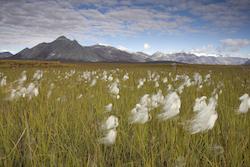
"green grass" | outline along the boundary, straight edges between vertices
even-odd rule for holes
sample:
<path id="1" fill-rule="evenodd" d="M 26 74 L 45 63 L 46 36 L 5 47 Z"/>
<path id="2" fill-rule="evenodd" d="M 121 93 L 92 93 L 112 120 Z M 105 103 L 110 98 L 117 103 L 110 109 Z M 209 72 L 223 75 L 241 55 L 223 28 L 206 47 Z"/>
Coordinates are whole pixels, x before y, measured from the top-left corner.
<path id="1" fill-rule="evenodd" d="M 250 94 L 250 68 L 241 66 L 229 66 L 171 65 L 115 64 L 70 64 L 50 63 L 18 62 L 14 61 L 8 62 L 0 61 L 0 72 L 7 76 L 7 85 L 0 88 L 0 166 L 125 166 L 134 167 L 143 166 L 177 166 L 184 162 L 186 166 L 217 166 L 248 167 L 250 163 L 250 113 L 239 115 L 235 112 L 239 106 L 240 102 L 238 98 L 245 93 Z M 186 74 L 192 77 L 194 72 L 199 72 L 203 77 L 211 71 L 212 79 L 212 85 L 205 84 L 199 91 L 196 86 L 186 87 L 181 95 L 181 113 L 175 118 L 162 122 L 156 119 L 157 113 L 161 112 L 161 107 L 151 111 L 152 120 L 143 125 L 129 124 L 128 119 L 131 109 L 139 102 L 141 95 L 156 93 L 158 89 L 162 90 L 164 95 L 167 95 L 167 84 L 160 82 L 160 88 L 155 88 L 153 82 L 146 82 L 142 89 L 137 89 L 137 84 L 139 78 L 147 77 L 147 70 L 155 72 L 163 78 L 171 72 L 173 78 L 178 74 Z M 204 95 L 210 97 L 212 92 L 219 82 L 223 83 L 222 93 L 219 97 L 217 111 L 219 116 L 214 128 L 208 132 L 192 135 L 183 128 L 183 123 L 193 117 L 192 109 L 196 98 Z M 5 100 L 9 93 L 9 89 L 15 86 L 14 82 L 20 75 L 23 70 L 27 71 L 28 80 L 26 84 L 30 83 L 33 75 L 37 69 L 43 70 L 44 74 L 39 87 L 39 96 L 34 97 L 30 100 L 23 98 L 11 101 Z M 114 72 L 113 76 L 120 79 L 120 99 L 116 100 L 108 93 L 107 82 L 99 80 L 94 87 L 89 87 L 89 83 L 78 80 L 78 76 L 84 71 L 97 71 L 98 75 L 105 70 L 109 73 L 119 67 L 119 72 Z M 102 136 L 99 124 L 112 114 L 119 118 L 119 125 L 117 129 L 116 143 L 111 146 L 100 145 L 97 139 Z M 66 72 L 72 69 L 76 69 L 76 73 L 67 80 L 59 80 L 58 76 L 64 77 Z M 113 102 L 113 111 L 109 113 L 104 112 L 104 106 Z M 55 84 L 51 96 L 47 98 L 48 89 L 51 83 Z M 212 148 L 217 144 L 225 150 L 221 153 Z M 130 79 L 122 82 L 122 77 L 128 71 Z M 169 81 L 174 87 L 178 87 L 178 82 Z M 80 99 L 76 99 L 80 94 L 84 96 Z M 57 101 L 58 97 L 63 97 L 61 101 Z"/>

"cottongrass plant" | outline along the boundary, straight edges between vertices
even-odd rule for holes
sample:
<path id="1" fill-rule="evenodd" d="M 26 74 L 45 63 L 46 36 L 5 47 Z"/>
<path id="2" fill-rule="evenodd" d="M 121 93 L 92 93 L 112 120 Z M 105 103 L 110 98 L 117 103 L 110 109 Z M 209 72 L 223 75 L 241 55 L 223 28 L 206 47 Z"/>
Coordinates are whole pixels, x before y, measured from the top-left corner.
<path id="1" fill-rule="evenodd" d="M 7 63 L 1 62 L 0 67 L 0 78 L 7 77 L 7 81 L 5 86 L 0 87 L 0 166 L 139 166 L 238 166 L 247 167 L 250 163 L 249 139 L 250 133 L 249 128 L 250 124 L 248 102 L 245 94 L 250 94 L 250 69 L 246 66 L 210 66 L 188 65 L 116 64 L 90 64 L 78 65 L 54 63 L 49 64 L 41 63 L 17 62 Z M 5 100 L 11 96 L 11 92 L 15 98 L 18 93 L 18 98 Z M 138 90 L 139 79 L 144 81 Z M 97 83 L 92 86 L 93 80 Z"/>
<path id="2" fill-rule="evenodd" d="M 241 102 L 239 108 L 237 112 L 240 113 L 247 113 L 250 108 L 250 98 L 248 94 L 246 94 L 242 95 L 239 99 Z"/>

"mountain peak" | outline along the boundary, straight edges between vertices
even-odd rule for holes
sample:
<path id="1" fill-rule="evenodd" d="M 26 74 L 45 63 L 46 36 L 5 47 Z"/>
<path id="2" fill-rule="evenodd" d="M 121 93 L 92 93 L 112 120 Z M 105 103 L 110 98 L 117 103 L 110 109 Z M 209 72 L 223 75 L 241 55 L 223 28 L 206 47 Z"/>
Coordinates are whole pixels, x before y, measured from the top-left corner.
<path id="1" fill-rule="evenodd" d="M 77 42 L 76 40 L 72 40 L 67 38 L 64 36 L 60 36 L 55 40 L 49 43 L 41 43 L 35 46 L 30 49 L 25 49 L 15 55 L 14 55 L 13 59 L 20 59 L 43 60 L 51 60 L 74 61 L 97 62 L 138 62 L 139 60 L 138 56 L 134 57 L 136 56 L 134 54 L 123 51 L 120 50 L 110 46 L 95 45 L 91 46 L 84 47 Z"/>
<path id="2" fill-rule="evenodd" d="M 55 40 L 70 40 L 64 36 L 60 36 Z"/>

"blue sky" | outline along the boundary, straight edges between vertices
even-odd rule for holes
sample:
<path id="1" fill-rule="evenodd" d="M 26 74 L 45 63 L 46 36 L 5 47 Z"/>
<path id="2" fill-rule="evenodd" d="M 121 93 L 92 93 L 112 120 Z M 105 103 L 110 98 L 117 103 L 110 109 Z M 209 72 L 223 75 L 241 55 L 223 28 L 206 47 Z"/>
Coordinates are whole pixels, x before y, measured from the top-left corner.
<path id="1" fill-rule="evenodd" d="M 46 0 L 42 1 L 30 0 L 12 0 L 14 1 L 1 0 L 0 13 L 0 51 L 11 51 L 15 53 L 26 47 L 31 47 L 41 42 L 50 42 L 60 35 L 64 35 L 72 39 L 76 39 L 81 45 L 92 45 L 98 43 L 110 45 L 132 52 L 141 51 L 151 54 L 157 51 L 166 52 L 178 52 L 182 51 L 196 53 L 202 55 L 214 55 L 250 57 L 250 0 L 227 0 L 223 1 L 207 0 L 149 0 L 114 0 L 110 1 L 98 0 Z"/>

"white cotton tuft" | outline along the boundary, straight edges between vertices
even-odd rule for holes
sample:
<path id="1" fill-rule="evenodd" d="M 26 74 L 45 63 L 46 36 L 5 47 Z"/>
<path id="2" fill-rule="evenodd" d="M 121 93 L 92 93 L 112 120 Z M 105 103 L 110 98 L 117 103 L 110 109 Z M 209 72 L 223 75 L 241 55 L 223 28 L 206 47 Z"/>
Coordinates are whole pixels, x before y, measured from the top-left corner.
<path id="1" fill-rule="evenodd" d="M 167 91 L 171 91 L 173 88 L 171 84 L 168 84 Z"/>
<path id="2" fill-rule="evenodd" d="M 17 81 L 20 86 L 24 84 L 23 83 L 27 80 L 26 71 L 24 71 L 21 73 L 21 77 L 17 80 L 19 81 Z"/>
<path id="3" fill-rule="evenodd" d="M 179 114 L 181 105 L 181 101 L 180 98 L 176 92 L 172 92 L 168 94 L 165 98 L 163 104 L 164 102 L 163 107 L 163 112 L 157 115 L 158 119 L 162 120 L 166 120 L 171 118 Z"/>
<path id="4" fill-rule="evenodd" d="M 158 82 L 156 80 L 155 84 L 155 88 L 158 88 L 160 86 Z"/>
<path id="5" fill-rule="evenodd" d="M 178 93 L 181 94 L 182 94 L 183 90 L 185 87 L 182 83 L 182 86 L 181 84 L 177 90 Z"/>
<path id="6" fill-rule="evenodd" d="M 16 89 L 12 89 L 10 93 L 10 96 L 6 99 L 10 100 L 14 100 L 16 97 L 17 99 L 18 93 Z"/>
<path id="7" fill-rule="evenodd" d="M 141 124 L 143 124 L 149 121 L 150 120 L 150 116 L 148 112 L 148 108 L 145 106 L 143 106 L 139 104 L 137 104 L 136 107 L 131 110 L 131 116 L 129 118 L 129 123 L 132 124 L 136 123 Z"/>
<path id="8" fill-rule="evenodd" d="M 151 96 L 150 103 L 151 101 L 150 107 L 153 109 L 159 107 L 162 103 L 163 105 L 164 99 L 164 97 L 161 90 L 160 90 L 156 93 L 158 94 L 154 94 Z"/>
<path id="9" fill-rule="evenodd" d="M 193 77 L 194 79 L 194 83 L 197 85 L 201 85 L 202 83 L 202 77 L 199 73 L 195 73 Z"/>
<path id="10" fill-rule="evenodd" d="M 129 123 L 132 124 L 143 124 L 149 121 L 151 117 L 149 113 L 149 109 L 151 105 L 151 99 L 149 94 L 146 94 L 142 97 L 141 98 L 139 104 L 136 104 L 135 109 L 134 107 L 131 111 L 131 116 L 129 118 Z"/>
<path id="11" fill-rule="evenodd" d="M 147 122 L 151 119 L 151 115 L 149 114 L 150 110 L 154 109 L 158 107 L 162 104 L 164 100 L 164 95 L 163 97 L 162 92 L 160 89 L 155 95 L 154 93 L 151 97 L 149 94 L 145 94 L 145 95 L 141 97 L 140 101 L 131 111 L 131 115 L 129 118 L 129 122 L 132 124 L 136 123 L 141 124 L 143 124 Z"/>
<path id="12" fill-rule="evenodd" d="M 117 133 L 116 129 L 112 129 L 108 131 L 107 131 L 104 137 L 103 137 L 99 139 L 99 143 L 106 145 L 113 145 L 115 143 L 117 135 Z"/>
<path id="13" fill-rule="evenodd" d="M 208 125 L 207 129 L 209 130 L 213 128 L 216 121 L 218 117 L 218 115 L 219 114 L 215 113 L 211 115 L 208 121 Z"/>
<path id="14" fill-rule="evenodd" d="M 205 96 L 203 96 L 199 98 L 196 98 L 194 108 L 193 106 L 193 111 L 196 112 L 198 112 L 202 110 L 206 107 L 207 107 L 207 105 L 206 101 L 207 97 Z"/>
<path id="15" fill-rule="evenodd" d="M 123 77 L 123 81 L 125 81 L 129 79 L 129 76 L 127 72 Z"/>
<path id="16" fill-rule="evenodd" d="M 185 78 L 185 80 L 183 84 L 187 87 L 191 86 L 192 84 L 190 79 L 187 75 Z"/>
<path id="17" fill-rule="evenodd" d="M 149 94 L 145 94 L 142 98 L 141 96 L 140 103 L 140 105 L 147 107 L 149 106 L 151 98 L 150 100 L 150 98 Z"/>
<path id="18" fill-rule="evenodd" d="M 113 78 L 111 74 L 107 79 L 109 80 L 107 81 L 113 81 Z"/>
<path id="19" fill-rule="evenodd" d="M 26 90 L 26 93 L 28 96 L 30 100 L 33 96 L 38 96 L 39 92 L 37 87 L 34 83 L 30 83 Z"/>
<path id="20" fill-rule="evenodd" d="M 145 81 L 147 80 L 144 79 L 139 79 L 139 81 L 137 82 L 139 82 L 137 86 L 138 89 L 142 87 L 143 86 Z"/>
<path id="21" fill-rule="evenodd" d="M 177 77 L 176 75 L 177 79 L 182 79 L 183 81 L 183 82 L 179 87 L 177 90 L 178 93 L 181 94 L 182 94 L 183 91 L 185 87 L 188 87 L 192 85 L 191 82 L 191 81 L 188 75 L 177 75 Z"/>
<path id="22" fill-rule="evenodd" d="M 118 83 L 117 82 L 113 82 L 113 83 L 109 85 L 109 92 L 114 96 L 118 99 L 119 99 L 121 97 L 117 96 L 118 95 L 119 95 L 120 90 L 118 86 Z M 118 97 L 119 97 L 119 98 L 117 98 Z"/>
<path id="23" fill-rule="evenodd" d="M 113 129 L 117 127 L 118 127 L 119 123 L 118 120 L 119 119 L 115 116 L 112 115 L 108 117 L 106 121 L 102 124 L 101 129 L 104 130 L 108 130 Z"/>
<path id="24" fill-rule="evenodd" d="M 109 104 L 105 106 L 105 111 L 110 112 L 112 111 L 113 104 L 111 103 L 109 103 Z"/>
<path id="25" fill-rule="evenodd" d="M 52 93 L 52 89 L 53 90 L 55 86 L 54 83 L 51 83 L 48 90 L 47 97 L 48 99 L 51 95 Z"/>
<path id="26" fill-rule="evenodd" d="M 100 79 L 106 81 L 108 77 L 107 74 L 107 72 L 105 70 L 102 74 Z"/>
<path id="27" fill-rule="evenodd" d="M 96 79 L 93 79 L 91 83 L 90 82 L 90 87 L 92 87 L 96 85 L 97 81 Z"/>
<path id="28" fill-rule="evenodd" d="M 40 80 L 43 76 L 43 71 L 42 70 L 38 70 L 34 73 L 33 78 L 33 80 L 37 80 L 36 81 Z"/>
<path id="29" fill-rule="evenodd" d="M 211 80 L 211 74 L 207 74 L 205 77 L 204 82 L 207 82 Z"/>
<path id="30" fill-rule="evenodd" d="M 246 94 L 242 95 L 239 99 L 241 102 L 241 103 L 237 112 L 240 113 L 247 113 L 250 108 L 250 98 L 248 94 Z"/>
<path id="31" fill-rule="evenodd" d="M 203 104 L 199 103 L 199 108 L 197 104 L 196 105 L 195 103 L 196 107 L 197 108 L 193 107 L 197 110 L 193 111 L 197 113 L 194 118 L 190 121 L 189 122 L 189 130 L 191 134 L 195 134 L 200 132 L 204 132 L 213 128 L 218 117 L 218 115 L 216 111 L 218 96 L 215 95 L 209 99 L 209 103 L 208 104 L 204 104 L 204 101 L 205 97 L 198 98 L 202 103 Z"/>
<path id="32" fill-rule="evenodd" d="M 0 81 L 0 87 L 6 86 L 7 82 L 7 76 L 6 76 L 2 77 L 2 79 Z"/>
<path id="33" fill-rule="evenodd" d="M 33 96 L 38 96 L 39 92 L 38 87 L 35 83 L 31 83 L 26 87 L 22 85 L 24 81 L 26 79 L 22 79 L 18 81 L 20 85 L 18 85 L 16 89 L 12 89 L 10 92 L 10 94 L 8 98 L 7 96 L 7 100 L 12 100 L 17 99 L 21 97 L 23 98 L 28 97 L 29 100 L 32 99 Z M 22 75 L 24 76 L 25 74 L 25 72 L 23 72 Z M 25 77 L 21 77 L 24 78 L 25 78 Z"/>
<path id="34" fill-rule="evenodd" d="M 112 116 L 109 116 L 107 120 L 101 125 L 101 129 L 105 131 L 105 136 L 99 139 L 99 143 L 107 145 L 113 145 L 115 142 L 117 134 L 116 128 L 117 128 L 119 124 L 118 119 L 116 116 L 110 115 Z"/>
<path id="35" fill-rule="evenodd" d="M 19 96 L 24 98 L 26 95 L 27 89 L 25 87 L 21 87 L 18 92 Z M 18 97 L 18 96 L 17 95 L 17 97 Z"/>
<path id="36" fill-rule="evenodd" d="M 66 80 L 73 76 L 76 72 L 74 69 L 72 69 L 68 72 L 65 72 L 65 76 L 64 79 L 66 79 Z"/>
<path id="37" fill-rule="evenodd" d="M 163 84 L 164 83 L 167 83 L 168 82 L 168 78 L 166 77 L 162 79 Z"/>
<path id="38" fill-rule="evenodd" d="M 91 79 L 91 74 L 92 76 L 91 72 L 87 71 L 85 71 L 80 75 L 80 79 L 81 78 L 86 81 L 90 81 Z"/>
<path id="39" fill-rule="evenodd" d="M 78 97 L 77 95 L 77 99 L 81 99 L 83 96 L 81 93 Z"/>

